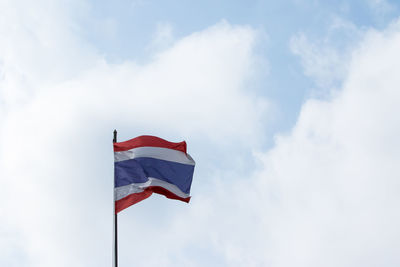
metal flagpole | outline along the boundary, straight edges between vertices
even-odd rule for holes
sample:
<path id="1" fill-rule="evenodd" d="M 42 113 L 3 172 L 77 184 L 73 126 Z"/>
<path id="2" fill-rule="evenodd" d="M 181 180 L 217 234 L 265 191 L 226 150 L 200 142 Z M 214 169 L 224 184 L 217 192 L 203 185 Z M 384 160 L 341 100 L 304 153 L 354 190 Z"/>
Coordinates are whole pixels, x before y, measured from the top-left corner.
<path id="1" fill-rule="evenodd" d="M 114 187 L 113 192 L 114 197 L 113 201 L 114 221 L 114 267 L 118 267 L 118 241 L 117 222 L 117 215 L 115 211 L 115 173 L 114 176 Z M 117 141 L 117 130 L 114 130 L 113 135 L 113 143 L 116 143 Z"/>

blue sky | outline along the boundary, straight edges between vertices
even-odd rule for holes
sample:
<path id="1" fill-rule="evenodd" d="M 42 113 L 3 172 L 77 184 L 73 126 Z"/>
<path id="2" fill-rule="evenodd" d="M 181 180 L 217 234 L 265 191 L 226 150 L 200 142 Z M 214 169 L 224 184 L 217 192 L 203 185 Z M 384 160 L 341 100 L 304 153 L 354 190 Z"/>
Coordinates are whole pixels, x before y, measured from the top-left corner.
<path id="1" fill-rule="evenodd" d="M 399 2 L 383 0 L 349 1 L 288 0 L 284 1 L 50 1 L 42 0 L 34 2 L 19 1 L 0 1 L 0 248 L 0 266 L 110 266 L 112 261 L 112 189 L 113 179 L 112 130 L 117 129 L 120 142 L 143 134 L 156 135 L 171 141 L 187 140 L 189 153 L 197 160 L 190 205 L 155 195 L 119 214 L 120 266 L 378 266 L 400 266 L 399 196 L 400 124 L 398 116 L 400 99 L 398 71 L 400 62 L 400 41 Z"/>

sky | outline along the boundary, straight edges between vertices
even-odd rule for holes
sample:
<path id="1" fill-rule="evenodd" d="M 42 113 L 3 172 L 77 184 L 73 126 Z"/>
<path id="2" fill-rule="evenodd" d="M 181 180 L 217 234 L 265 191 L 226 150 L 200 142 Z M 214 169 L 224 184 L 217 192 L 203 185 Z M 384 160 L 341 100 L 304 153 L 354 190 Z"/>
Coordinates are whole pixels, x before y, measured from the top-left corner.
<path id="1" fill-rule="evenodd" d="M 196 162 L 190 204 L 167 199 L 157 194 L 119 213 L 119 266 L 266 266 L 275 267 L 400 266 L 400 115 L 400 75 L 400 2 L 393 0 L 338 1 L 304 0 L 260 1 L 171 1 L 0 0 L 0 267 L 112 266 L 113 194 L 113 130 L 118 129 L 118 142 L 144 134 L 155 135 L 174 142 L 186 140 L 189 152 Z"/>

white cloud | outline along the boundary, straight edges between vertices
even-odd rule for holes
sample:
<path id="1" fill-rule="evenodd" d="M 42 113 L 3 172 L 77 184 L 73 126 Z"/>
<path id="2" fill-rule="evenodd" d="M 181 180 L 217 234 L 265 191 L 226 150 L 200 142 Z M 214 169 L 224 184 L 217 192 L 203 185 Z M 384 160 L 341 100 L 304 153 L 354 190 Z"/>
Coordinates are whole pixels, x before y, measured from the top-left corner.
<path id="1" fill-rule="evenodd" d="M 266 106 L 265 100 L 257 98 L 243 87 L 255 68 L 252 49 L 257 33 L 250 27 L 234 26 L 224 22 L 176 41 L 173 46 L 159 53 L 153 61 L 141 66 L 131 61 L 120 64 L 109 64 L 91 47 L 78 37 L 73 18 L 68 17 L 70 4 L 44 1 L 18 11 L 26 2 L 1 3 L 3 19 L 0 28 L 5 41 L 0 44 L 0 60 L 3 75 L 0 81 L 1 97 L 0 194 L 2 221 L 0 225 L 0 248 L 7 248 L 0 258 L 8 266 L 108 266 L 111 261 L 111 212 L 112 161 L 110 138 L 111 131 L 116 127 L 128 138 L 135 134 L 151 133 L 173 138 L 191 137 L 191 141 L 201 139 L 210 146 L 220 143 L 227 148 L 236 143 L 236 152 L 256 144 L 258 134 L 264 127 L 260 121 L 265 116 Z M 8 233 L 19 233 L 11 239 Z M 215 154 L 222 153 L 221 149 L 215 149 Z M 231 158 L 241 158 L 239 153 Z M 16 244 L 9 247 L 10 240 Z M 161 256 L 160 261 L 169 261 Z"/>
<path id="2" fill-rule="evenodd" d="M 172 24 L 167 22 L 161 22 L 157 24 L 155 33 L 153 35 L 153 39 L 151 43 L 148 48 L 149 51 L 153 51 L 164 50 L 170 47 L 173 43 L 175 38 L 174 37 L 174 30 Z"/>
<path id="3" fill-rule="evenodd" d="M 396 23 L 383 32 L 369 30 L 353 52 L 341 90 L 328 100 L 309 99 L 303 106 L 297 122 L 289 135 L 277 135 L 275 147 L 266 153 L 255 153 L 253 159 L 258 161 L 258 171 L 251 170 L 248 178 L 223 170 L 214 175 L 215 181 L 208 189 L 197 193 L 190 206 L 186 208 L 176 208 L 182 215 L 175 215 L 173 221 L 151 222 L 149 214 L 143 221 L 134 216 L 138 211 L 126 214 L 129 218 L 122 227 L 124 234 L 121 241 L 124 265 L 135 264 L 141 266 L 267 266 L 281 267 L 296 266 L 398 266 L 400 262 L 399 252 L 400 246 L 400 215 L 398 211 L 400 186 L 399 178 L 400 142 L 400 118 L 394 114 L 399 113 L 400 93 L 396 86 L 400 81 L 396 71 L 399 67 L 400 24 Z M 157 237 L 157 256 L 149 248 L 153 247 L 154 239 L 146 239 L 149 235 Z M 131 227 L 142 231 L 129 231 Z M 141 240 L 138 245 L 132 240 Z M 137 259 L 137 255 L 142 255 L 142 259 Z"/>
<path id="4" fill-rule="evenodd" d="M 342 59 L 340 55 L 334 48 L 327 47 L 322 45 L 323 49 L 320 49 L 321 45 L 312 45 L 304 34 L 299 34 L 291 40 L 291 48 L 294 54 L 301 56 L 305 74 L 314 78 L 319 86 L 324 87 L 331 84 L 336 80 L 341 79 L 345 71 L 344 66 L 342 66 Z"/>
<path id="5" fill-rule="evenodd" d="M 216 176 L 215 188 L 198 194 L 193 200 L 189 215 L 185 212 L 156 234 L 158 244 L 165 249 L 149 261 L 138 263 L 147 266 L 165 265 L 170 266 L 336 266 L 398 266 L 400 262 L 399 252 L 400 246 L 400 215 L 398 208 L 400 201 L 400 182 L 398 178 L 400 173 L 400 125 L 399 113 L 400 93 L 397 86 L 400 81 L 398 74 L 400 54 L 397 48 L 400 44 L 400 24 L 396 23 L 383 32 L 369 30 L 353 53 L 342 88 L 329 100 L 310 99 L 303 106 L 298 120 L 290 134 L 277 136 L 275 147 L 266 153 L 255 154 L 254 159 L 259 161 L 259 169 L 251 174 L 250 178 L 235 179 L 232 173 L 223 172 Z M 144 240 L 152 228 L 134 223 L 144 231 L 135 236 L 131 231 L 125 242 L 125 246 L 133 246 L 129 241 L 135 239 Z M 154 242 L 150 240 L 134 247 L 146 259 L 154 253 L 145 250 Z M 133 264 L 138 258 L 125 255 L 125 263 Z M 192 254 L 190 249 L 198 251 L 203 258 L 196 258 L 196 253 Z"/>
<path id="6" fill-rule="evenodd" d="M 339 86 L 341 81 L 344 79 L 348 72 L 348 67 L 347 65 L 350 61 L 351 54 L 355 47 L 359 42 L 363 35 L 364 29 L 357 28 L 354 24 L 339 17 L 334 17 L 328 30 L 325 37 L 317 40 L 310 39 L 303 33 L 299 33 L 290 40 L 290 48 L 293 53 L 300 57 L 305 74 L 313 79 L 319 88 L 318 92 L 328 93 L 334 87 Z"/>
<path id="7" fill-rule="evenodd" d="M 206 195 L 204 207 L 211 207 L 203 220 L 196 214 L 190 222 L 191 228 L 204 227 L 199 236 L 207 235 L 206 240 L 217 240 L 213 249 L 221 251 L 225 258 L 225 265 L 237 266 L 398 266 L 400 262 L 399 252 L 400 222 L 399 203 L 400 182 L 398 178 L 400 174 L 400 142 L 398 138 L 400 131 L 399 107 L 400 93 L 398 86 L 400 79 L 398 74 L 400 55 L 398 48 L 400 44 L 400 24 L 396 23 L 383 32 L 370 30 L 354 53 L 341 91 L 328 101 L 310 99 L 303 106 L 298 121 L 290 134 L 277 137 L 275 147 L 266 153 L 258 155 L 263 167 L 255 173 L 252 180 L 244 180 L 215 191 L 216 196 Z"/>
<path id="8" fill-rule="evenodd" d="M 371 9 L 376 15 L 383 16 L 395 10 L 395 6 L 385 0 L 368 0 L 367 3 L 368 5 Z"/>
<path id="9" fill-rule="evenodd" d="M 303 107 L 298 122 L 290 136 L 278 138 L 276 148 L 268 153 L 265 158 L 266 170 L 265 177 L 270 177 L 273 182 L 279 185 L 281 210 L 277 213 L 292 220 L 279 221 L 278 238 L 292 244 L 289 250 L 285 243 L 277 247 L 281 254 L 286 250 L 292 258 L 278 259 L 282 266 L 287 266 L 300 261 L 300 266 L 397 266 L 400 262 L 400 258 L 396 252 L 399 248 L 398 240 L 400 233 L 397 226 L 400 222 L 399 213 L 394 210 L 400 203 L 398 177 L 400 173 L 398 162 L 400 158 L 399 148 L 400 143 L 396 137 L 400 133 L 399 120 L 394 114 L 399 113 L 400 93 L 396 86 L 400 81 L 395 71 L 399 66 L 400 53 L 397 48 L 400 43 L 399 23 L 397 23 L 382 33 L 370 30 L 359 48 L 355 51 L 341 92 L 330 101 L 309 100 Z M 295 251 L 301 247 L 301 254 Z"/>

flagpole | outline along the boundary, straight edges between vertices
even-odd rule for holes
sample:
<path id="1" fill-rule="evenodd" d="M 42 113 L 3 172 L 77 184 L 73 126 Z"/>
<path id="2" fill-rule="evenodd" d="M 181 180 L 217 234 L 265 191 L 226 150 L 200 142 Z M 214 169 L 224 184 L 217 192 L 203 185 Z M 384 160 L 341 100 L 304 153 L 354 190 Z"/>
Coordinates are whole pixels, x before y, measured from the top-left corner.
<path id="1" fill-rule="evenodd" d="M 113 202 L 114 223 L 114 267 L 118 267 L 118 241 L 117 222 L 117 214 L 115 211 L 115 172 L 114 175 L 114 183 L 113 192 L 114 197 Z M 117 141 L 117 130 L 114 130 L 113 135 L 113 143 L 116 143 Z"/>

